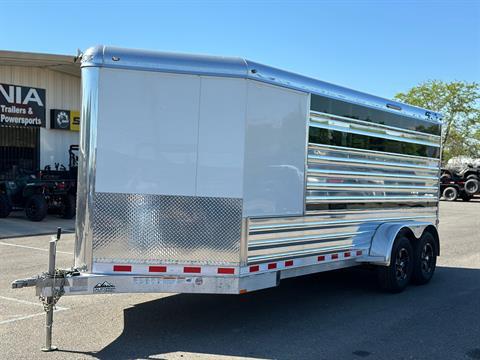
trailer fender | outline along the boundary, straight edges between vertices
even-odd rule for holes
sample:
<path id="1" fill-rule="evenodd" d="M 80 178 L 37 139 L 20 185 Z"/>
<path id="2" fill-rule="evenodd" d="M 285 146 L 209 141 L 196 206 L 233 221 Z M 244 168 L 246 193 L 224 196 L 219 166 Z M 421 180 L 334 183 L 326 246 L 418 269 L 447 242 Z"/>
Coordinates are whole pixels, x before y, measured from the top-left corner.
<path id="1" fill-rule="evenodd" d="M 432 231 L 437 243 L 437 252 L 439 251 L 438 236 L 437 230 L 433 224 L 429 222 L 413 222 L 403 223 L 384 223 L 378 227 L 373 237 L 369 251 L 369 255 L 362 260 L 376 265 L 389 266 L 390 264 L 390 260 L 393 244 L 398 234 L 403 231 L 406 231 L 412 238 L 419 239 L 425 231 Z"/>

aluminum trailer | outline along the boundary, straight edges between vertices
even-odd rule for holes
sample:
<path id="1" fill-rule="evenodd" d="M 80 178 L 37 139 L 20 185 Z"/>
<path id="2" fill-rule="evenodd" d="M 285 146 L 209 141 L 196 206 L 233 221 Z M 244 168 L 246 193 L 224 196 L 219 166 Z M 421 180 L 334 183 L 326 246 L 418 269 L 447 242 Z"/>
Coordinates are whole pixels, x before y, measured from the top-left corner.
<path id="1" fill-rule="evenodd" d="M 13 287 L 36 286 L 38 295 L 44 298 L 49 311 L 60 296 L 108 293 L 145 293 L 154 292 L 240 294 L 276 286 L 282 279 L 363 264 L 378 265 L 380 284 L 389 291 L 401 291 L 409 282 L 426 283 L 432 277 L 440 247 L 437 233 L 441 142 L 441 114 L 359 92 L 243 59 L 155 52 L 99 46 L 86 50 L 81 57 L 82 79 L 82 101 L 75 253 L 74 268 L 67 270 L 54 270 L 55 241 L 52 239 L 49 271 L 38 277 L 14 281 Z M 46 321 L 51 335 L 51 316 Z M 53 349 L 47 337 L 47 350 Z"/>

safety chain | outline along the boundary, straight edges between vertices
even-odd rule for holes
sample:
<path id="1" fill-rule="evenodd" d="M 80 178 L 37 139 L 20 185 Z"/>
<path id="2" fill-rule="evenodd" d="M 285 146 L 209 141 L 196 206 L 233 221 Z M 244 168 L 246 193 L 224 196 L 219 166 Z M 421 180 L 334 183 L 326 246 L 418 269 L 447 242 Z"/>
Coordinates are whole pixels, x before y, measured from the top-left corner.
<path id="1" fill-rule="evenodd" d="M 44 280 L 49 279 L 53 279 L 52 290 L 52 303 L 47 302 L 49 297 L 47 297 L 40 295 L 39 298 L 43 305 L 44 311 L 48 311 L 51 308 L 56 309 L 56 304 L 59 300 L 65 293 L 64 288 L 66 280 L 66 277 L 70 276 L 74 276 L 79 274 L 78 270 L 73 268 L 71 269 L 62 269 L 56 268 L 53 276 L 45 271 L 38 279 Z M 56 287 L 56 278 L 63 279 L 60 285 Z"/>

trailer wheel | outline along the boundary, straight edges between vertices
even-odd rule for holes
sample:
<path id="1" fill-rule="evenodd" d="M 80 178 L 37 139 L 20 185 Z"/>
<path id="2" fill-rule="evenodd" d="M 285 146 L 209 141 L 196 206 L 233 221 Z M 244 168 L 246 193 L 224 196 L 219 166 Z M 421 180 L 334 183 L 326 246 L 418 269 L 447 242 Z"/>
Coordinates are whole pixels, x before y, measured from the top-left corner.
<path id="1" fill-rule="evenodd" d="M 442 195 L 443 195 L 444 199 L 448 201 L 455 201 L 458 197 L 458 190 L 454 187 L 448 186 L 450 187 L 445 188 Z"/>
<path id="2" fill-rule="evenodd" d="M 34 221 L 40 221 L 44 219 L 47 213 L 48 207 L 47 203 L 42 195 L 37 194 L 32 196 L 27 200 L 25 208 L 26 215 L 29 220 Z"/>
<path id="3" fill-rule="evenodd" d="M 434 273 L 436 266 L 437 255 L 436 243 L 434 237 L 431 233 L 427 231 L 421 237 L 416 245 L 415 249 L 414 260 L 414 267 L 412 277 L 412 282 L 418 285 L 426 284 L 430 281 Z"/>
<path id="4" fill-rule="evenodd" d="M 398 234 L 392 248 L 390 264 L 389 266 L 378 266 L 378 278 L 380 286 L 385 290 L 393 293 L 397 293 L 403 291 L 410 281 L 412 275 L 414 262 L 414 252 L 408 237 L 403 234 Z"/>
<path id="5" fill-rule="evenodd" d="M 479 192 L 480 188 L 480 183 L 477 179 L 473 178 L 470 179 L 466 181 L 464 186 L 465 188 L 465 192 L 470 195 L 474 195 L 475 193 Z"/>
<path id="6" fill-rule="evenodd" d="M 11 207 L 9 201 L 8 202 L 8 197 L 4 194 L 0 194 L 0 218 L 3 218 L 8 217 L 11 211 Z"/>
<path id="7" fill-rule="evenodd" d="M 61 217 L 67 219 L 71 219 L 75 216 L 76 210 L 76 203 L 75 198 L 72 194 L 68 194 L 62 198 L 62 200 Z"/>

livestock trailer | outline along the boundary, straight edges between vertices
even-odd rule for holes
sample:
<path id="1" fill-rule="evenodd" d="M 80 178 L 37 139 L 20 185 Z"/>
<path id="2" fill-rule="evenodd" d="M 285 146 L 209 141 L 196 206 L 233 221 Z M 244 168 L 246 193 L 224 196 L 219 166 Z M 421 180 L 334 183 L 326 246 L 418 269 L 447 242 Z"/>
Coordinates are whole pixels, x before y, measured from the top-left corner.
<path id="1" fill-rule="evenodd" d="M 424 284 L 431 279 L 440 248 L 437 234 L 441 143 L 441 114 L 359 92 L 240 58 L 189 55 L 98 46 L 86 50 L 81 57 L 82 79 L 82 101 L 77 210 L 74 267 L 69 270 L 51 270 L 42 276 L 13 282 L 14 287 L 35 285 L 39 294 L 52 304 L 62 295 L 157 292 L 239 294 L 277 286 L 282 279 L 363 264 L 377 264 L 381 286 L 392 291 L 400 291 L 411 281 Z"/>

